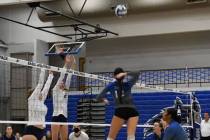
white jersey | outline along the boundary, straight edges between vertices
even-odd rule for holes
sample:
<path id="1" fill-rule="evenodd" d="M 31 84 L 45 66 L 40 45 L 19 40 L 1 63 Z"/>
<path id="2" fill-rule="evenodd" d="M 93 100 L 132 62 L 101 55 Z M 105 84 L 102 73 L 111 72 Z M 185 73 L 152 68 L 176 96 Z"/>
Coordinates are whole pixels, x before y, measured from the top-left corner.
<path id="1" fill-rule="evenodd" d="M 75 132 L 72 132 L 69 136 L 69 140 L 89 140 L 89 138 L 87 134 L 85 132 L 81 131 L 81 133 L 79 137 L 77 137 L 75 136 Z"/>
<path id="2" fill-rule="evenodd" d="M 53 89 L 53 116 L 56 116 L 63 115 L 67 118 L 68 114 L 67 116 L 68 108 L 67 110 L 68 102 L 68 92 L 61 89 L 60 90 L 60 86 L 63 82 L 64 76 L 65 78 L 65 73 L 61 73 L 61 74 L 57 82 L 57 83 Z M 66 79 L 65 85 L 66 89 L 69 89 L 70 84 L 71 80 L 72 74 L 68 74 L 67 78 Z"/>
<path id="3" fill-rule="evenodd" d="M 204 120 L 201 121 L 201 136 L 204 137 L 209 137 L 210 135 L 210 118 L 207 122 Z"/>
<path id="4" fill-rule="evenodd" d="M 40 76 L 38 84 L 32 94 L 28 99 L 28 110 L 29 122 L 38 122 L 42 123 L 45 128 L 45 125 L 43 124 L 45 121 L 45 117 L 47 113 L 47 108 L 44 102 L 46 100 L 49 89 L 53 79 L 53 74 L 49 74 L 47 81 L 45 84 L 44 89 L 43 87 L 44 83 L 45 74 L 45 70 L 41 70 Z M 41 124 L 33 123 L 28 123 L 28 125 L 39 125 Z M 39 96 L 42 95 L 42 99 L 40 101 Z M 43 88 L 43 90 L 41 89 Z"/>

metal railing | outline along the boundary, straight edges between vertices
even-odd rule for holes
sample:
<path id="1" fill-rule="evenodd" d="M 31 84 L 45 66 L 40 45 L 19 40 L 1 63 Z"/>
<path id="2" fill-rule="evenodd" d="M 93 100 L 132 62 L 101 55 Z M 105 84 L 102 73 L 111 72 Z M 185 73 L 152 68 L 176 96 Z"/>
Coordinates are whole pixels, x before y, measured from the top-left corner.
<path id="1" fill-rule="evenodd" d="M 210 85 L 210 67 L 202 67 L 198 68 L 187 68 L 171 69 L 151 70 L 146 70 L 140 71 L 139 81 L 137 82 L 143 83 L 147 85 L 152 85 L 157 86 L 159 85 L 164 86 L 168 86 L 172 85 L 178 88 L 184 85 L 186 87 L 192 87 L 196 85 L 196 87 L 202 87 L 209 83 Z M 108 83 L 101 81 L 88 78 L 81 78 L 75 77 L 72 81 L 72 87 L 77 87 L 75 86 L 84 87 L 93 87 L 98 88 L 103 87 Z M 104 72 L 102 73 L 95 73 L 93 74 L 109 77 L 113 77 L 113 76 L 112 72 Z"/>

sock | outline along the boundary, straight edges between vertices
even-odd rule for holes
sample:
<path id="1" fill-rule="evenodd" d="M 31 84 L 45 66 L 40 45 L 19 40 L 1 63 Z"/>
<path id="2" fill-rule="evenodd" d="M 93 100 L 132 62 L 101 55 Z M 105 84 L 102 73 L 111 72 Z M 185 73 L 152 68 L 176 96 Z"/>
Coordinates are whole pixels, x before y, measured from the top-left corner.
<path id="1" fill-rule="evenodd" d="M 127 140 L 135 140 L 135 136 L 133 135 L 131 135 L 127 137 Z"/>
<path id="2" fill-rule="evenodd" d="M 113 139 L 108 137 L 107 140 L 115 140 Z"/>

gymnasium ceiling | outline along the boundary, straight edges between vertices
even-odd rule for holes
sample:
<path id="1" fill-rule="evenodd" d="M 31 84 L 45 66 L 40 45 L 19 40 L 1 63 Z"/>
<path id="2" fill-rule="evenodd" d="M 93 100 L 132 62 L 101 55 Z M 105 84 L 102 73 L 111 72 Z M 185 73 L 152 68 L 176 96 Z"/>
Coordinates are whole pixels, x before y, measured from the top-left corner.
<path id="1" fill-rule="evenodd" d="M 69 1 L 69 5 L 67 4 L 66 0 L 54 0 L 56 1 L 49 2 L 45 2 L 44 5 L 52 9 L 57 9 L 55 10 L 60 11 L 63 13 L 73 16 L 77 16 L 86 18 L 87 17 L 114 16 L 114 10 L 113 10 L 116 5 L 120 3 L 124 3 L 127 5 L 128 9 L 128 15 L 131 14 L 140 14 L 146 12 L 154 12 L 158 11 L 171 10 L 187 8 L 194 8 L 198 7 L 209 6 L 208 0 L 67 0 Z M 41 19 L 46 19 L 48 18 L 43 10 L 42 12 L 41 10 L 40 15 Z M 82 8 L 84 4 L 84 8 L 82 10 Z"/>
<path id="2" fill-rule="evenodd" d="M 7 5 L 24 3 L 37 2 L 42 2 L 42 6 L 43 5 L 49 8 L 63 13 L 71 16 L 80 17 L 85 17 L 83 18 L 90 17 L 110 16 L 114 16 L 114 12 L 113 7 L 120 3 L 124 3 L 127 5 L 128 9 L 128 15 L 131 14 L 139 14 L 147 12 L 150 12 L 163 11 L 181 9 L 190 8 L 194 8 L 201 7 L 210 6 L 210 3 L 206 0 L 0 0 L 0 5 Z M 50 13 L 42 10 L 38 10 L 39 15 L 42 20 L 49 20 L 55 16 L 50 15 Z M 66 2 L 68 1 L 69 3 Z"/>

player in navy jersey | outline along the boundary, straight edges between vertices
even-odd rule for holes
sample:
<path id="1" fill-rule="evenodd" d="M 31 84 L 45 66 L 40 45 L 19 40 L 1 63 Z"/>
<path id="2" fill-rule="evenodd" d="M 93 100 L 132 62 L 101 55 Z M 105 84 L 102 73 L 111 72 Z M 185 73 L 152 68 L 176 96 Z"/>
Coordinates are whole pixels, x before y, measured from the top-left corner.
<path id="1" fill-rule="evenodd" d="M 111 125 L 109 133 L 107 140 L 115 140 L 118 133 L 124 123 L 127 122 L 127 140 L 135 140 L 135 137 L 136 127 L 138 123 L 139 118 L 139 114 L 133 102 L 131 91 L 131 89 L 133 86 L 137 81 L 139 77 L 140 72 L 131 72 L 127 73 L 121 68 L 116 68 L 114 72 L 115 81 L 107 85 L 103 90 L 97 97 L 97 100 L 100 101 L 104 102 L 107 104 L 109 103 L 107 99 L 105 97 L 106 93 L 110 92 L 114 99 L 115 105 L 115 113 L 112 119 Z M 129 76 L 127 82 L 123 81 L 126 76 Z"/>

